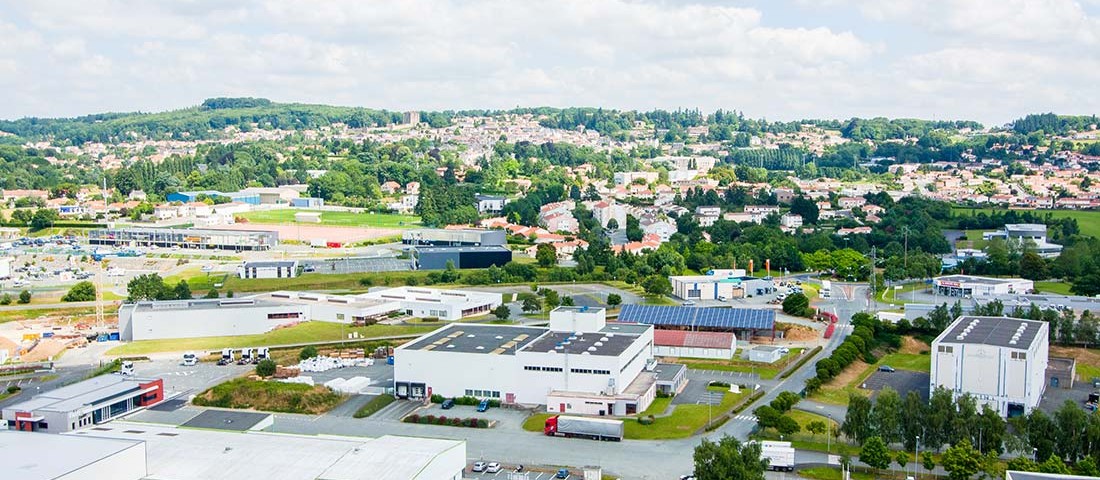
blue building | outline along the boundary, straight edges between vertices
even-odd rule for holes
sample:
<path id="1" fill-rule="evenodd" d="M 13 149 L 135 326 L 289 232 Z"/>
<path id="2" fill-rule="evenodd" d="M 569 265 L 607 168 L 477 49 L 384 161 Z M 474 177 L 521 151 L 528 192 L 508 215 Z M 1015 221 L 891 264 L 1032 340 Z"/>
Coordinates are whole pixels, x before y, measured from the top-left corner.
<path id="1" fill-rule="evenodd" d="M 233 202 L 248 203 L 246 204 L 258 205 L 262 202 L 259 193 L 231 192 L 226 193 L 210 190 L 206 191 L 200 191 L 178 192 L 168 194 L 165 199 L 169 202 L 174 202 L 189 203 L 198 201 L 199 195 L 229 197 Z"/>

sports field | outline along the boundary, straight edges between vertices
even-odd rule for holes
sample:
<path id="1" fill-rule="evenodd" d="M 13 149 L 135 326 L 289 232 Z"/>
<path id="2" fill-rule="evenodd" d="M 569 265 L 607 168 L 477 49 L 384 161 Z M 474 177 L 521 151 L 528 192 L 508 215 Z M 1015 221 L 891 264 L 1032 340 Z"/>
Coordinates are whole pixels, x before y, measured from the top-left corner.
<path id="1" fill-rule="evenodd" d="M 420 218 L 414 215 L 367 213 L 297 209 L 276 209 L 248 212 L 238 216 L 245 218 L 249 223 L 262 224 L 300 224 L 294 221 L 295 213 L 304 212 L 321 213 L 321 224 L 302 224 L 300 225 L 310 225 L 385 228 L 391 229 L 398 228 L 410 228 L 419 226 Z"/>
<path id="2" fill-rule="evenodd" d="M 1032 212 L 1039 214 L 1051 213 L 1056 218 L 1076 218 L 1081 234 L 1100 238 L 1100 211 L 1084 210 L 1029 210 Z M 983 212 L 987 214 L 993 213 L 994 209 L 988 208 L 977 208 L 973 209 L 966 207 L 952 207 L 953 214 L 958 216 L 967 215 L 973 215 Z"/>

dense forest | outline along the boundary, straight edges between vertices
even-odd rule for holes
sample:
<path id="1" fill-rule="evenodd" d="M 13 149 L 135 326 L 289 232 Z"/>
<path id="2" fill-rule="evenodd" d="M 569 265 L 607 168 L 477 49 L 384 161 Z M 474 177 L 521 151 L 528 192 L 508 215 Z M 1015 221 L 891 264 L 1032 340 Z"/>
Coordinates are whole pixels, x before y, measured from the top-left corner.
<path id="1" fill-rule="evenodd" d="M 1057 115 L 1053 113 L 1031 114 L 1012 122 L 1011 127 L 1014 132 L 1025 135 L 1037 132 L 1043 132 L 1047 134 L 1066 135 L 1070 130 L 1077 131 L 1087 130 L 1100 124 L 1100 120 L 1096 115 L 1086 116 L 1075 116 Z"/>

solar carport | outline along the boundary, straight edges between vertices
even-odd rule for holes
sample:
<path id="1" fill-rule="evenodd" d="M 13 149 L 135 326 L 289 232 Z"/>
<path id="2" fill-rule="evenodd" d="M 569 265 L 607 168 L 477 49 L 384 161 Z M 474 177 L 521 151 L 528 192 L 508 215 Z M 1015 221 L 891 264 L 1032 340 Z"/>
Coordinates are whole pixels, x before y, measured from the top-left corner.
<path id="1" fill-rule="evenodd" d="M 769 332 L 774 339 L 775 332 L 775 311 L 767 309 L 718 308 L 667 306 L 624 305 L 618 316 L 618 322 L 625 322 L 651 324 L 660 329 L 703 331 L 733 332 L 740 338 L 746 339 Z"/>

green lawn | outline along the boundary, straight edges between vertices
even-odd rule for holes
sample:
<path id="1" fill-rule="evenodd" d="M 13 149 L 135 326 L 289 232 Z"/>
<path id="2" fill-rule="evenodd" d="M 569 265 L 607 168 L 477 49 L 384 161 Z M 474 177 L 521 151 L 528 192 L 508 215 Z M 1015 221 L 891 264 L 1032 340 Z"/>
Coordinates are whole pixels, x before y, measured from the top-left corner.
<path id="1" fill-rule="evenodd" d="M 1070 291 L 1071 284 L 1066 282 L 1046 281 L 1042 281 L 1038 282 L 1035 282 L 1035 289 L 1040 292 L 1045 293 L 1049 293 L 1063 295 L 1073 295 Z"/>
<path id="2" fill-rule="evenodd" d="M 882 365 L 887 365 L 900 370 L 905 370 L 921 372 L 930 372 L 930 355 L 914 354 L 892 353 L 881 358 L 875 365 L 876 368 Z"/>
<path id="3" fill-rule="evenodd" d="M 47 315 L 54 316 L 81 316 L 94 315 L 95 311 L 95 307 L 76 307 L 74 308 L 52 308 L 30 309 L 10 309 L 0 310 L 0 323 L 2 323 L 19 320 L 32 319 Z M 108 313 L 112 313 L 113 306 L 104 307 Z M 13 305 L 17 305 L 13 301 Z"/>
<path id="4" fill-rule="evenodd" d="M 1100 211 L 1056 210 L 1032 210 L 1031 212 L 1039 214 L 1051 213 L 1054 218 L 1073 218 L 1077 220 L 1079 229 L 1081 234 L 1100 238 Z M 973 209 L 966 207 L 957 207 L 952 207 L 953 214 L 957 216 L 975 214 L 982 212 L 988 214 L 992 213 L 995 209 L 989 208 L 977 208 Z"/>
<path id="5" fill-rule="evenodd" d="M 814 480 L 842 480 L 843 476 L 840 468 L 828 467 L 816 467 L 812 468 L 799 470 L 797 474 L 802 477 Z M 863 472 L 853 471 L 850 477 L 855 480 L 871 480 L 875 477 L 871 474 Z"/>
<path id="6" fill-rule="evenodd" d="M 671 402 L 672 397 L 659 397 L 654 399 L 649 408 L 642 413 L 644 415 L 660 415 L 664 413 Z"/>
<path id="7" fill-rule="evenodd" d="M 395 228 L 412 228 L 420 225 L 420 217 L 413 215 L 408 215 L 330 211 L 299 209 L 280 209 L 249 212 L 240 215 L 251 223 L 264 224 L 297 224 L 294 219 L 295 214 L 301 212 L 321 212 L 321 221 L 319 225 L 332 226 Z M 306 222 L 301 225 L 312 225 Z"/>
<path id="8" fill-rule="evenodd" d="M 824 385 L 809 397 L 813 400 L 834 405 L 848 405 L 850 392 L 867 395 L 868 391 L 856 388 L 875 372 L 879 366 L 888 365 L 896 369 L 923 372 L 930 372 L 931 355 L 895 353 L 883 355 L 874 365 L 869 365 L 851 382 L 847 385 L 842 386 Z M 855 368 L 851 366 L 847 368 Z"/>
<path id="9" fill-rule="evenodd" d="M 892 287 L 883 290 L 879 296 L 879 301 L 885 303 L 898 306 L 902 306 L 906 303 L 912 303 L 909 296 L 907 294 L 916 290 L 921 290 L 929 288 L 927 284 L 918 281 L 902 285 L 896 289 Z"/>
<path id="10" fill-rule="evenodd" d="M 1089 382 L 1094 378 L 1100 378 L 1100 366 L 1086 364 L 1084 363 L 1078 362 L 1076 366 L 1076 373 L 1080 381 Z"/>
<path id="11" fill-rule="evenodd" d="M 424 333 L 435 330 L 437 326 L 419 326 L 373 325 L 365 327 L 352 327 L 335 323 L 314 321 L 303 323 L 293 327 L 278 329 L 264 334 L 232 336 L 136 341 L 122 345 L 107 352 L 107 355 L 132 355 L 159 352 L 188 351 L 209 351 L 226 348 L 251 347 L 340 340 L 353 332 L 358 332 L 363 339 L 386 336 Z"/>
<path id="12" fill-rule="evenodd" d="M 791 362 L 797 360 L 804 349 L 800 348 L 792 348 L 789 353 L 773 364 L 768 364 L 737 360 L 721 361 L 704 359 L 678 358 L 675 363 L 682 363 L 693 369 L 702 370 L 712 370 L 759 374 L 761 379 L 769 380 L 775 378 L 783 368 Z"/>
<path id="13" fill-rule="evenodd" d="M 354 418 L 364 418 L 370 416 L 396 400 L 396 399 L 393 395 L 385 394 L 377 396 L 363 406 L 354 414 Z"/>

